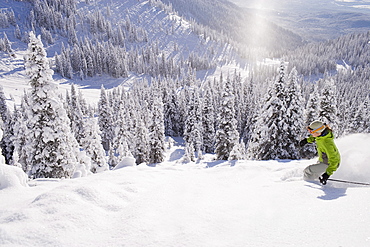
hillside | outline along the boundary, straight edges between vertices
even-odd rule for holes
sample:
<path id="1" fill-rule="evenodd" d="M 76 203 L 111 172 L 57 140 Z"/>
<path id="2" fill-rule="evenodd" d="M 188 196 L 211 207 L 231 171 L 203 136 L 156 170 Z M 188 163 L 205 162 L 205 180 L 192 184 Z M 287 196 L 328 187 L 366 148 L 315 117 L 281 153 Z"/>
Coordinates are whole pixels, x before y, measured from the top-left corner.
<path id="1" fill-rule="evenodd" d="M 154 167 L 144 165 L 124 167 L 84 178 L 71 180 L 41 179 L 30 181 L 26 187 L 22 186 L 12 170 L 5 169 L 4 165 L 0 165 L 0 181 L 9 181 L 0 183 L 0 245 L 6 247 L 25 246 L 69 246 L 73 247 L 88 246 L 126 246 L 135 247 L 150 246 L 155 247 L 190 246 L 207 247 L 211 246 L 230 247 L 255 246 L 318 246 L 323 244 L 328 247 L 345 246 L 367 246 L 369 241 L 369 187 L 330 182 L 326 186 L 302 181 L 302 169 L 316 160 L 278 161 L 214 161 L 212 155 L 197 163 L 182 164 L 179 159 L 184 151 L 182 144 L 175 141 L 171 148 L 166 149 L 166 161 Z M 370 169 L 367 161 L 370 157 L 366 149 L 370 144 L 370 135 L 359 134 L 345 137 L 336 141 L 344 159 L 339 169 L 332 177 L 335 178 L 369 182 Z"/>
<path id="2" fill-rule="evenodd" d="M 198 78 L 205 79 L 205 75 L 212 75 L 214 71 L 223 66 L 231 65 L 242 70 L 256 60 L 265 56 L 272 51 L 296 47 L 302 44 L 300 37 L 252 13 L 245 13 L 236 6 L 225 1 L 204 1 L 192 0 L 190 4 L 179 1 L 139 1 L 135 0 L 119 1 L 98 0 L 93 2 L 61 0 L 55 1 L 42 0 L 22 1 L 11 0 L 0 4 L 0 8 L 5 20 L 1 29 L 6 36 L 15 52 L 26 49 L 29 31 L 34 29 L 36 33 L 41 35 L 49 57 L 56 59 L 54 68 L 57 73 L 68 79 L 74 79 L 74 83 L 86 85 L 78 80 L 99 75 L 106 74 L 111 77 L 127 79 L 131 76 L 141 76 L 148 75 L 152 77 L 163 76 L 180 77 L 185 76 L 193 70 L 198 71 Z M 85 57 L 80 61 L 76 61 L 76 57 Z M 100 64 L 104 68 L 97 68 Z M 96 57 L 98 53 L 102 57 Z"/>

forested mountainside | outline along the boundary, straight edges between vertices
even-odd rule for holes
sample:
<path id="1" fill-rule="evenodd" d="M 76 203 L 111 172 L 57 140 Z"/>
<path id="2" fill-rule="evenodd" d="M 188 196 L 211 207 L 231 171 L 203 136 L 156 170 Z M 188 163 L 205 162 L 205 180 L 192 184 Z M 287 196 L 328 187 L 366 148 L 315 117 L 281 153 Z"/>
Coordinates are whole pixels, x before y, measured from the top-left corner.
<path id="1" fill-rule="evenodd" d="M 106 73 L 116 77 L 127 76 L 127 71 L 133 71 L 139 73 L 148 72 L 152 75 L 157 75 L 162 73 L 148 64 L 154 62 L 147 60 L 156 57 L 156 62 L 168 67 L 174 62 L 185 70 L 189 66 L 197 70 L 210 69 L 214 68 L 219 64 L 224 64 L 235 60 L 236 48 L 242 56 L 251 59 L 261 52 L 265 55 L 272 50 L 295 47 L 301 43 L 300 38 L 288 31 L 257 17 L 252 13 L 246 14 L 233 5 L 224 1 L 209 1 L 173 2 L 166 5 L 160 1 L 65 1 L 31 0 L 22 2 L 12 1 L 17 3 L 14 9 L 3 5 L 2 13 L 10 19 L 4 22 L 3 27 L 9 27 L 8 37 L 13 43 L 18 40 L 26 41 L 28 35 L 27 30 L 37 29 L 42 35 L 43 41 L 47 46 L 48 54 L 53 56 L 55 52 L 61 56 L 56 65 L 56 69 L 64 76 L 71 78 L 71 73 L 79 73 L 82 77 Z M 85 62 L 67 57 L 80 57 L 81 52 L 99 65 L 106 60 L 115 61 L 117 68 L 106 66 L 102 69 L 90 68 L 83 67 Z M 136 65 L 141 68 L 134 68 L 132 60 L 139 61 Z M 101 54 L 107 57 L 95 58 L 95 54 Z M 119 57 L 128 60 L 124 65 Z M 88 67 L 91 66 L 92 61 L 86 61 Z M 178 17 L 177 13 L 185 17 Z M 168 73 L 180 73 L 172 71 Z"/>
<path id="2" fill-rule="evenodd" d="M 163 0 L 162 2 L 172 6 L 179 14 L 187 19 L 194 20 L 199 23 L 223 34 L 228 38 L 223 40 L 232 43 L 240 52 L 244 52 L 249 48 L 258 48 L 267 51 L 290 49 L 301 45 L 304 43 L 301 37 L 290 30 L 285 29 L 268 20 L 252 10 L 247 9 L 243 9 L 225 0 L 220 1 L 204 0 L 195 0 L 190 2 L 185 0 Z"/>
<path id="3" fill-rule="evenodd" d="M 284 59 L 288 61 L 295 66 L 300 74 L 305 75 L 309 75 L 311 74 L 318 75 L 322 74 L 326 71 L 332 71 L 336 70 L 338 64 L 347 65 L 353 68 L 363 68 L 369 66 L 370 62 L 370 32 L 365 32 L 363 33 L 355 33 L 341 36 L 339 38 L 323 42 L 318 42 L 307 44 L 287 53 Z"/>
<path id="4" fill-rule="evenodd" d="M 67 177 L 83 175 L 116 166 L 124 157 L 133 156 L 137 164 L 163 162 L 165 137 L 183 137 L 185 144 L 184 162 L 202 159 L 204 153 L 216 153 L 217 159 L 295 159 L 303 157 L 297 143 L 304 134 L 304 126 L 318 117 L 329 124 L 337 131 L 337 136 L 355 132 L 370 132 L 368 60 L 367 51 L 368 33 L 353 34 L 326 42 L 303 44 L 298 36 L 252 14 L 243 16 L 235 6 L 224 1 L 174 1 L 168 2 L 156 0 L 143 1 L 133 0 L 34 0 L 24 1 L 8 0 L 0 3 L 3 35 L 0 39 L 0 49 L 7 61 L 0 63 L 3 67 L 17 59 L 17 54 L 26 52 L 27 62 L 26 71 L 33 79 L 34 67 L 39 67 L 42 87 L 36 81 L 32 82 L 32 92 L 26 91 L 21 102 L 16 102 L 14 110 L 7 109 L 6 84 L 0 98 L 4 133 L 2 149 L 8 164 L 20 165 L 31 177 L 63 176 Z M 90 107 L 73 84 L 67 95 L 60 96 L 55 92 L 46 95 L 47 102 L 57 102 L 53 110 L 44 110 L 57 115 L 64 132 L 71 132 L 67 139 L 55 140 L 54 143 L 65 142 L 63 147 L 74 147 L 62 152 L 75 153 L 67 159 L 76 166 L 68 164 L 49 174 L 41 173 L 40 162 L 29 157 L 44 145 L 35 144 L 30 136 L 45 132 L 49 133 L 53 126 L 35 132 L 35 112 L 29 111 L 42 105 L 39 98 L 45 88 L 55 90 L 50 68 L 69 83 L 81 85 L 85 79 L 100 81 L 101 76 L 121 78 L 122 86 L 113 88 L 107 92 L 103 81 L 98 102 Z M 49 136 L 44 140 L 51 141 L 53 137 Z M 43 115 L 40 119 L 50 118 Z M 109 156 L 107 164 L 105 155 Z"/>
<path id="5" fill-rule="evenodd" d="M 22 6 L 16 10 L 6 9 L 8 15 L 18 16 L 22 15 L 26 17 L 19 20 L 19 25 L 15 26 L 14 35 L 26 42 L 28 34 L 27 30 L 34 30 L 41 33 L 43 41 L 49 48 L 47 49 L 50 55 L 59 54 L 56 58 L 56 69 L 61 75 L 71 78 L 75 75 L 81 78 L 98 75 L 103 73 L 115 77 L 126 77 L 129 71 L 136 73 L 147 73 L 153 76 L 168 74 L 179 74 L 192 68 L 207 69 L 215 66 L 215 62 L 220 63 L 226 63 L 230 59 L 229 50 L 233 49 L 227 45 L 216 43 L 193 33 L 188 22 L 174 15 L 167 14 L 159 7 L 164 5 L 158 1 L 96 1 L 92 2 L 86 1 L 36 1 L 22 2 Z M 166 66 L 170 71 L 166 72 L 156 67 Z M 178 64 L 177 68 L 170 68 L 174 63 Z M 24 13 L 13 12 L 17 10 Z M 155 63 L 161 63 L 156 66 Z"/>

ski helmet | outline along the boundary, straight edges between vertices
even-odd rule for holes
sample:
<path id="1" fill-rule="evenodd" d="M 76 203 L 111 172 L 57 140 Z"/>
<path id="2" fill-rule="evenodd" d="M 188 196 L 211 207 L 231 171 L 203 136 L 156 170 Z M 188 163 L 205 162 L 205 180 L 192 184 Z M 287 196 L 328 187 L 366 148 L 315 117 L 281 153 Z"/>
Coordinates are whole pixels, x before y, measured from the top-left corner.
<path id="1" fill-rule="evenodd" d="M 317 121 L 313 121 L 308 127 L 308 128 L 311 133 L 316 133 L 314 132 L 320 133 L 324 131 L 326 127 L 326 123 L 325 125 L 322 121 L 315 120 Z"/>

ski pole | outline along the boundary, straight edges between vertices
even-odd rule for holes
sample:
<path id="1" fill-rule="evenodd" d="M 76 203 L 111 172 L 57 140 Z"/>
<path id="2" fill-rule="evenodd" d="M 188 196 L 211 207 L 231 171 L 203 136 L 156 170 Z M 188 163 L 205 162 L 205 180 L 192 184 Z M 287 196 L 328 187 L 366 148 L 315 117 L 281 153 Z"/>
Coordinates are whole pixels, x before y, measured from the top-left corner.
<path id="1" fill-rule="evenodd" d="M 353 184 L 363 185 L 370 186 L 370 183 L 356 182 L 343 180 L 333 179 L 329 178 L 328 180 L 330 181 L 339 182 Z"/>

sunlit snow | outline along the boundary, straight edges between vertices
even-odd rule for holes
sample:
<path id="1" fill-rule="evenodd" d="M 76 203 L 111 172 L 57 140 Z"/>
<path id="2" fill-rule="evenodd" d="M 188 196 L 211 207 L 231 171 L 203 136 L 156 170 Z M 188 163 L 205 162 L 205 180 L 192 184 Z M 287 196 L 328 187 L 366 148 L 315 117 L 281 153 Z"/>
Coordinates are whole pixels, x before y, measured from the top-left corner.
<path id="1" fill-rule="evenodd" d="M 213 161 L 213 155 L 206 155 L 204 160 L 193 163 L 181 164 L 180 159 L 184 153 L 183 146 L 176 142 L 167 151 L 166 161 L 154 167 L 144 165 L 132 166 L 130 160 L 119 169 L 81 178 L 67 180 L 49 179 L 30 180 L 25 187 L 18 170 L 0 164 L 0 181 L 4 181 L 4 177 L 13 177 L 13 181 L 0 185 L 0 246 L 128 246 L 132 247 L 153 246 L 206 246 L 321 246 L 368 246 L 370 241 L 370 216 L 369 212 L 370 198 L 370 187 L 331 182 L 324 186 L 302 180 L 302 170 L 316 160 L 285 161 Z M 370 134 L 355 134 L 336 140 L 342 155 L 342 164 L 332 178 L 370 182 L 369 150 Z M 18 184 L 14 182 L 16 176 L 20 179 Z"/>

